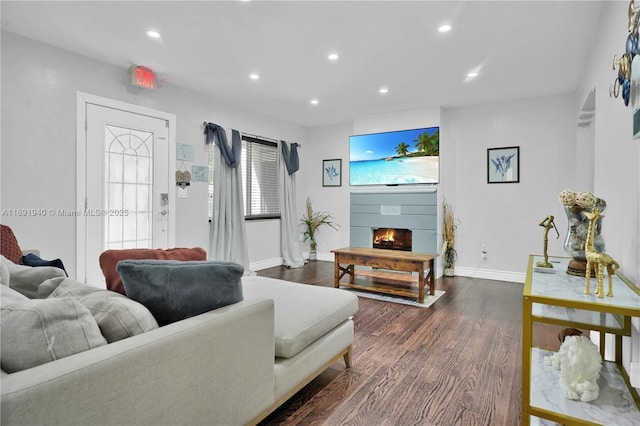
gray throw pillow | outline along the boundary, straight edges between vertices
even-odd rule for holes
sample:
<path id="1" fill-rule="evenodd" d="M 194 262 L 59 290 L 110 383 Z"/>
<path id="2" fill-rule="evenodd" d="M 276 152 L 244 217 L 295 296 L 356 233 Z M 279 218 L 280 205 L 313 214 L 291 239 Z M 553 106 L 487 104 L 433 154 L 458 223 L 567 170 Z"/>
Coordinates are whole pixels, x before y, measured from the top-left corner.
<path id="1" fill-rule="evenodd" d="M 96 321 L 104 337 L 110 343 L 158 328 L 156 320 L 147 308 L 141 304 L 119 293 L 94 287 L 70 278 L 55 278 L 47 281 L 40 286 L 39 298 L 43 293 L 50 293 L 43 297 L 53 298 L 67 297 L 79 302 L 89 310 Z M 56 287 L 51 291 L 51 287 Z"/>
<path id="2" fill-rule="evenodd" d="M 232 262 L 200 261 L 143 260 L 122 260 L 117 263 L 116 268 L 122 279 L 127 296 L 145 305 L 151 312 L 161 326 L 243 300 L 241 277 L 244 272 L 243 266 Z"/>
<path id="3" fill-rule="evenodd" d="M 107 344 L 96 322 L 89 311 L 79 303 L 69 298 L 45 299 L 22 299 L 10 288 L 0 285 L 1 313 L 2 330 L 0 348 L 1 369 L 9 373 L 26 369 Z"/>

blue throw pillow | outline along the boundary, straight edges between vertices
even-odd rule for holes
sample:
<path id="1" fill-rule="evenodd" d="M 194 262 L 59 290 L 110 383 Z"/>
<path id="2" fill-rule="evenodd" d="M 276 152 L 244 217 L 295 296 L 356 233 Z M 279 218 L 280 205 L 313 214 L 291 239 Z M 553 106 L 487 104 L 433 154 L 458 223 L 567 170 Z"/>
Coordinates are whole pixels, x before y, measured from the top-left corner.
<path id="1" fill-rule="evenodd" d="M 46 260 L 42 259 L 38 256 L 32 253 L 30 253 L 25 255 L 20 258 L 20 264 L 22 265 L 35 267 L 40 266 L 53 266 L 62 269 L 68 278 L 68 274 L 61 259 L 50 260 Z"/>
<path id="2" fill-rule="evenodd" d="M 147 307 L 161 326 L 244 300 L 243 299 L 241 278 L 244 272 L 243 266 L 232 262 L 199 261 L 147 260 L 122 260 L 117 263 L 116 268 L 121 277 L 127 296 Z"/>

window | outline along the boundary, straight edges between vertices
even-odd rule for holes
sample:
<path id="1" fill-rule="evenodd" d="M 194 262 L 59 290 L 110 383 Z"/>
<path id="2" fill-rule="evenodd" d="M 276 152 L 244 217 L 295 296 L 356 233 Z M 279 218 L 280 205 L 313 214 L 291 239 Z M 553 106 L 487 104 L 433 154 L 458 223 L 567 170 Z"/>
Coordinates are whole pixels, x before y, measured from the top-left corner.
<path id="1" fill-rule="evenodd" d="M 242 135 L 242 155 L 243 189 L 245 213 L 245 218 L 280 218 L 278 192 L 278 143 Z"/>
<path id="2" fill-rule="evenodd" d="M 105 151 L 105 184 L 104 201 L 105 211 L 126 210 L 128 215 L 112 215 L 104 216 L 104 249 L 142 248 L 151 247 L 153 216 L 152 208 L 153 162 L 153 133 L 106 124 L 104 129 Z"/>
<path id="3" fill-rule="evenodd" d="M 280 218 L 278 186 L 278 146 L 276 142 L 246 135 L 242 135 L 242 155 L 241 159 L 243 196 L 245 215 L 245 219 Z M 209 218 L 213 217 L 213 193 L 215 189 L 214 176 L 214 150 L 219 149 L 212 143 L 210 147 L 209 164 L 210 173 L 209 180 Z"/>

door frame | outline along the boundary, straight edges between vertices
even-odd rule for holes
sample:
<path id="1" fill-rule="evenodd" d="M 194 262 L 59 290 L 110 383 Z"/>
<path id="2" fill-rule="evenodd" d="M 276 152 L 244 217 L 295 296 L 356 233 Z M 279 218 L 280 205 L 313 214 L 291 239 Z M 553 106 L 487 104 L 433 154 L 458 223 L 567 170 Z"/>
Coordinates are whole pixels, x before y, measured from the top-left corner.
<path id="1" fill-rule="evenodd" d="M 87 163 L 86 154 L 87 134 L 86 130 L 87 116 L 87 105 L 92 104 L 156 118 L 163 119 L 168 122 L 168 163 L 169 182 L 171 182 L 176 170 L 176 151 L 175 147 L 176 133 L 176 115 L 170 113 L 82 92 L 77 92 L 76 101 L 76 212 L 83 212 L 85 208 Z M 86 282 L 86 223 L 84 215 L 78 214 L 76 218 L 76 280 Z M 170 187 L 169 192 L 169 204 L 171 211 L 168 220 L 168 246 L 172 248 L 175 244 L 176 202 L 176 191 Z"/>

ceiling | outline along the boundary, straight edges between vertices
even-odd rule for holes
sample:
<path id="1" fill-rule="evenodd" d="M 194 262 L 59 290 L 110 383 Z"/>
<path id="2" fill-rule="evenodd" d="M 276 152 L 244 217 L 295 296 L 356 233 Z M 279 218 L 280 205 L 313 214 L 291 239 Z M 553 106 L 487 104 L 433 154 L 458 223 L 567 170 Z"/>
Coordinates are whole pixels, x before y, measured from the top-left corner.
<path id="1" fill-rule="evenodd" d="M 602 3 L 569 1 L 253 1 L 55 1 L 33 2 L 1 1 L 1 28 L 126 69 L 134 64 L 150 67 L 166 82 L 203 93 L 217 99 L 305 126 L 316 126 L 349 121 L 358 116 L 430 106 L 457 107 L 546 95 L 575 92 L 591 47 L 597 35 Z M 158 31 L 162 38 L 152 40 L 144 33 L 151 28 Z M 440 34 L 437 29 L 442 23 L 451 23 L 453 30 Z M 474 70 L 480 72 L 477 78 L 467 81 L 467 73 Z M 331 62 L 326 55 L 336 51 L 341 58 Z M 259 80 L 250 80 L 248 75 L 255 72 L 261 76 Z M 384 95 L 378 92 L 383 85 L 390 91 Z M 311 98 L 319 99 L 317 105 L 310 105 Z"/>

